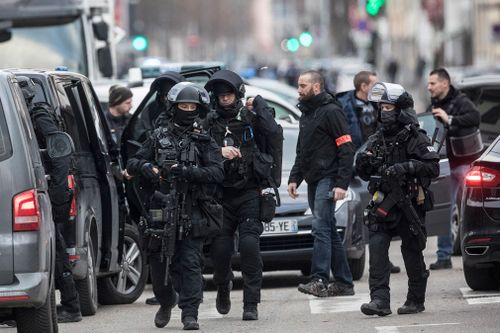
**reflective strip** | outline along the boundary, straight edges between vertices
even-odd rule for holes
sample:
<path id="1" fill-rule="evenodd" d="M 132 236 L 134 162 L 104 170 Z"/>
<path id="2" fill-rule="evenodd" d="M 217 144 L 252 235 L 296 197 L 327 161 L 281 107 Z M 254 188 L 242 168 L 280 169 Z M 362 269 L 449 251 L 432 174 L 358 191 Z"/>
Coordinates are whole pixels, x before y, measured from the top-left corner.
<path id="1" fill-rule="evenodd" d="M 337 147 L 341 146 L 343 144 L 350 142 L 352 142 L 351 136 L 347 134 L 348 135 L 344 135 L 340 137 L 339 137 L 335 140 Z"/>

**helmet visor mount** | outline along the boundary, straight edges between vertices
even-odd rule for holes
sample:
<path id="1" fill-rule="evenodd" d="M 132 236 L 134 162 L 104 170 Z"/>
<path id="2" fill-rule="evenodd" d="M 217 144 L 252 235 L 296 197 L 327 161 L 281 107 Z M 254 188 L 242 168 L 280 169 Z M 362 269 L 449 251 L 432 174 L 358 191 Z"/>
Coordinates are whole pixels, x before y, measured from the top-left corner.
<path id="1" fill-rule="evenodd" d="M 395 104 L 401 94 L 402 94 L 406 91 L 401 85 L 392 83 L 381 82 L 377 82 L 370 91 L 368 95 L 368 100 L 372 102 L 379 103 Z"/>

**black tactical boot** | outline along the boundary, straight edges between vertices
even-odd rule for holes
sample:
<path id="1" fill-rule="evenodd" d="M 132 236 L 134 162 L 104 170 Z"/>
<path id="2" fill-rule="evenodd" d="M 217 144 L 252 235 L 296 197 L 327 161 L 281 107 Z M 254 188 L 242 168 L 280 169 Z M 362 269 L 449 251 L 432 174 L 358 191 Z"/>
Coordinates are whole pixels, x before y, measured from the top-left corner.
<path id="1" fill-rule="evenodd" d="M 196 318 L 190 316 L 186 316 L 182 321 L 184 326 L 183 325 L 183 330 L 199 330 L 199 325 Z"/>
<path id="2" fill-rule="evenodd" d="M 400 273 L 401 270 L 400 267 L 395 265 L 391 262 L 390 263 L 390 270 L 391 274 L 398 273 Z"/>
<path id="3" fill-rule="evenodd" d="M 165 327 L 169 322 L 171 317 L 171 315 L 172 307 L 166 307 L 160 306 L 160 307 L 155 316 L 154 322 L 156 327 L 161 328 Z"/>
<path id="4" fill-rule="evenodd" d="M 308 283 L 306 284 L 299 284 L 298 289 L 301 292 L 306 294 L 310 294 L 319 297 L 324 297 L 328 296 L 328 286 L 324 283 L 322 279 L 315 278 Z"/>
<path id="5" fill-rule="evenodd" d="M 58 323 L 78 322 L 82 320 L 82 317 L 81 312 L 70 312 L 61 307 L 57 307 L 57 319 Z"/>
<path id="6" fill-rule="evenodd" d="M 374 301 L 369 302 L 371 303 L 366 303 L 362 304 L 361 308 L 361 312 L 366 315 L 371 315 L 386 316 L 392 313 L 392 312 L 389 305 L 382 305 L 378 303 L 380 302 Z"/>
<path id="7" fill-rule="evenodd" d="M 349 296 L 356 295 L 352 286 L 348 286 L 340 283 L 332 283 L 328 285 L 328 296 Z"/>
<path id="8" fill-rule="evenodd" d="M 452 264 L 451 259 L 439 259 L 434 263 L 430 264 L 430 267 L 428 267 L 432 270 L 449 269 L 451 269 L 452 268 Z"/>
<path id="9" fill-rule="evenodd" d="M 147 298 L 145 302 L 148 305 L 158 305 L 160 304 L 156 297 L 150 297 L 152 298 Z"/>
<path id="10" fill-rule="evenodd" d="M 230 292 L 233 285 L 231 280 L 227 285 L 219 285 L 218 287 L 216 301 L 216 308 L 219 313 L 224 315 L 230 312 L 231 307 Z"/>
<path id="11" fill-rule="evenodd" d="M 402 307 L 398 308 L 397 313 L 400 314 L 412 314 L 422 312 L 426 309 L 423 303 L 417 303 L 413 301 L 406 301 L 404 305 Z"/>
<path id="12" fill-rule="evenodd" d="M 245 303 L 244 306 L 242 319 L 246 321 L 247 320 L 258 320 L 258 315 L 257 304 L 253 303 Z"/>

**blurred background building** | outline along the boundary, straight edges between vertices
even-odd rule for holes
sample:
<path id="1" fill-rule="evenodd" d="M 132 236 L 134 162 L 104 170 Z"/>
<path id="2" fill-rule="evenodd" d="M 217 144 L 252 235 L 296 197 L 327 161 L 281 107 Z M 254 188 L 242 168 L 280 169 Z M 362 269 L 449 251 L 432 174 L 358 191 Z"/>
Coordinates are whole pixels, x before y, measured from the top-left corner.
<path id="1" fill-rule="evenodd" d="M 500 56 L 500 0 L 268 0 L 219 0 L 215 1 L 187 0 L 116 0 L 115 17 L 125 36 L 118 46 L 120 73 L 126 73 L 127 68 L 153 58 L 160 62 L 220 61 L 248 76 L 284 77 L 289 69 L 321 68 L 327 72 L 346 67 L 346 63 L 358 62 L 357 69 L 371 65 L 383 80 L 393 79 L 406 85 L 414 86 L 425 94 L 425 80 L 430 69 L 439 66 L 448 66 L 456 79 L 475 71 L 495 70 Z"/>

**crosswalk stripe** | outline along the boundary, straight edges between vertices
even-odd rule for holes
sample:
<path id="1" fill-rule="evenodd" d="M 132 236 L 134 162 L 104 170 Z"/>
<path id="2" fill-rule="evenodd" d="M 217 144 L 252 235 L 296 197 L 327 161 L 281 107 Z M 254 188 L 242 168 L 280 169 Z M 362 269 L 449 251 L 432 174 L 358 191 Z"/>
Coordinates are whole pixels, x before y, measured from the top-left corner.
<path id="1" fill-rule="evenodd" d="M 352 296 L 330 297 L 320 298 L 309 295 L 309 303 L 311 314 L 334 313 L 345 312 L 349 312 L 360 311 L 361 304 L 369 302 L 369 293 L 362 293 Z"/>
<path id="2" fill-rule="evenodd" d="M 485 304 L 496 303 L 500 303 L 500 292 L 496 290 L 494 291 L 475 291 L 469 288 L 460 288 L 463 297 L 469 305 Z"/>

